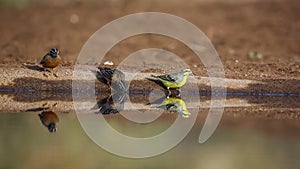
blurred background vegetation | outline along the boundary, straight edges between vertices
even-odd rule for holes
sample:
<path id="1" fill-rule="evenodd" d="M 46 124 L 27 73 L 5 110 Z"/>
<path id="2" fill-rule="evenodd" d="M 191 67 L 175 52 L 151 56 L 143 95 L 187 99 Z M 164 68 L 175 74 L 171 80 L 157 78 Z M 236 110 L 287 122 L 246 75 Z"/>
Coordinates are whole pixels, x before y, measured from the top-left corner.
<path id="1" fill-rule="evenodd" d="M 83 3 L 93 3 L 98 2 L 110 3 L 118 0 L 0 0 L 0 5 L 11 6 L 19 7 L 23 7 L 32 5 L 45 4 L 61 4 L 78 3 L 82 2 Z M 271 0 L 189 0 L 190 3 L 196 2 L 207 2 L 212 3 L 216 2 L 231 3 L 251 2 L 262 1 L 273 1 Z M 160 2 L 160 0 L 143 0 L 148 2 L 155 3 Z M 172 2 L 179 1 L 181 0 L 164 0 L 164 2 Z M 139 0 L 130 0 L 129 1 L 133 2 L 136 1 L 136 2 Z"/>
<path id="2" fill-rule="evenodd" d="M 40 123 L 37 113 L 19 113 L 15 114 L 0 114 L 0 168 L 11 169 L 15 169 L 19 168 L 26 169 L 47 169 L 60 168 L 64 169 L 68 168 L 72 169 L 87 168 L 111 168 L 134 169 L 146 168 L 147 169 L 159 168 L 170 169 L 180 169 L 184 168 L 195 169 L 226 169 L 241 168 L 245 169 L 262 168 L 282 169 L 283 168 L 297 168 L 300 164 L 298 159 L 300 151 L 300 141 L 292 138 L 283 138 L 243 127 L 241 128 L 221 124 L 213 136 L 204 144 L 197 143 L 202 124 L 198 122 L 184 140 L 177 146 L 171 150 L 158 156 L 142 159 L 133 159 L 116 156 L 106 151 L 99 147 L 91 140 L 86 135 L 77 120 L 75 114 L 59 114 L 60 118 L 60 122 L 56 133 L 49 133 L 47 129 Z M 111 117 L 110 122 L 117 130 L 122 130 L 130 132 L 129 122 L 125 120 L 115 120 Z M 139 132 L 153 132 L 150 130 L 165 129 L 165 123 L 155 124 L 145 124 L 145 130 L 139 130 Z M 112 144 L 118 144 L 122 140 L 111 140 Z M 161 143 L 154 143 L 158 145 Z"/>

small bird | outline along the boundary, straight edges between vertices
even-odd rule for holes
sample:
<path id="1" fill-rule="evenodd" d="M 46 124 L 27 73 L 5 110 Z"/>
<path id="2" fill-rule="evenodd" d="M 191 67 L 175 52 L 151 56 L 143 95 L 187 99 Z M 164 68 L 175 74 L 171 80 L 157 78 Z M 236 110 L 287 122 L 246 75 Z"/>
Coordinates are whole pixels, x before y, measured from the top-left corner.
<path id="1" fill-rule="evenodd" d="M 118 113 L 124 109 L 124 104 L 126 101 L 128 97 L 129 96 L 125 93 L 115 93 L 105 98 L 98 101 L 96 105 L 92 108 L 92 110 L 99 109 L 99 111 L 95 114 L 114 114 Z"/>
<path id="2" fill-rule="evenodd" d="M 102 81 L 115 90 L 120 91 L 126 91 L 128 86 L 125 80 L 125 76 L 124 73 L 117 69 L 106 68 L 102 67 L 98 67 L 97 78 L 101 81 Z"/>
<path id="3" fill-rule="evenodd" d="M 170 89 L 171 87 L 171 89 L 175 88 L 180 90 L 179 88 L 186 84 L 188 76 L 192 73 L 190 69 L 184 69 L 179 72 L 170 74 L 157 76 L 153 75 L 150 76 L 154 78 L 155 78 L 161 81 L 167 88 L 169 93 L 168 95 L 170 95 L 171 94 Z"/>
<path id="4" fill-rule="evenodd" d="M 170 111 L 170 112 L 174 112 L 178 113 L 184 118 L 189 118 L 191 114 L 192 113 L 189 113 L 187 109 L 186 104 L 182 99 L 174 97 L 168 97 L 159 104 L 155 104 L 150 106 L 153 108 L 157 108 Z"/>
<path id="5" fill-rule="evenodd" d="M 61 57 L 59 55 L 59 50 L 56 48 L 52 48 L 42 59 L 40 62 L 40 63 L 43 67 L 44 68 L 50 68 L 51 70 L 56 67 L 58 66 L 61 61 Z"/>
<path id="6" fill-rule="evenodd" d="M 41 112 L 43 113 L 38 114 L 39 117 L 43 125 L 48 128 L 49 132 L 56 132 L 57 130 L 57 124 L 59 123 L 59 119 L 58 116 L 52 111 L 48 110 L 46 111 Z"/>
<path id="7" fill-rule="evenodd" d="M 101 76 L 102 77 L 106 80 L 107 80 L 107 81 L 110 85 L 113 80 L 119 81 L 117 80 L 124 80 L 125 78 L 125 77 L 124 73 L 117 69 L 108 68 L 100 67 L 99 65 L 98 69 Z"/>

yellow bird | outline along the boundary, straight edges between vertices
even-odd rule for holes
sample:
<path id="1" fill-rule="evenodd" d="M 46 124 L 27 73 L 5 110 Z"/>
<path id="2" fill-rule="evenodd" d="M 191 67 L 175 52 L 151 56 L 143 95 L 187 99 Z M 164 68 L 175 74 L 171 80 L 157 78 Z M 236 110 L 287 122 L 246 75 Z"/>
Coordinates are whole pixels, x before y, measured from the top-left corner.
<path id="1" fill-rule="evenodd" d="M 157 108 L 170 111 L 170 112 L 174 112 L 178 113 L 184 118 L 189 118 L 191 114 L 192 113 L 189 113 L 187 109 L 186 104 L 182 99 L 174 97 L 167 97 L 162 103 L 155 105 L 150 106 L 156 108 Z"/>
<path id="2" fill-rule="evenodd" d="M 157 76 L 153 75 L 150 75 L 153 77 L 159 80 L 167 87 L 167 88 L 170 95 L 170 88 L 179 88 L 186 84 L 188 76 L 192 73 L 190 69 L 184 69 L 179 72 L 170 74 Z M 180 92 L 180 89 L 179 90 Z"/>

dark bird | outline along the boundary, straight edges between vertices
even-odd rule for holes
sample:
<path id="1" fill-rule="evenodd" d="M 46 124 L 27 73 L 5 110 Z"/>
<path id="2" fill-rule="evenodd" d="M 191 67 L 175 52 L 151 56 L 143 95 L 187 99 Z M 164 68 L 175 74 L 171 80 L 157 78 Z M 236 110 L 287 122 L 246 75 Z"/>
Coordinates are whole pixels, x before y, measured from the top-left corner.
<path id="1" fill-rule="evenodd" d="M 114 94 L 107 97 L 98 101 L 96 105 L 92 108 L 93 110 L 96 109 L 101 109 L 96 113 L 99 114 L 114 114 L 118 113 L 124 109 L 124 103 L 126 102 L 128 95 L 125 93 L 114 93 Z"/>
<path id="2" fill-rule="evenodd" d="M 113 89 L 120 92 L 125 91 L 126 91 L 128 86 L 125 80 L 125 76 L 123 72 L 117 69 L 107 68 L 102 67 L 98 67 L 97 76 L 97 78 L 101 81 L 105 83 Z"/>

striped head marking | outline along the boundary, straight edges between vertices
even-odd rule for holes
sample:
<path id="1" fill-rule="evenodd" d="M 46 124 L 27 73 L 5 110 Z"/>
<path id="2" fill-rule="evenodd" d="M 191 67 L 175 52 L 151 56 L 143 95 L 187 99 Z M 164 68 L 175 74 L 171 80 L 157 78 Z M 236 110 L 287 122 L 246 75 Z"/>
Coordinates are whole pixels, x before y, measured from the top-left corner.
<path id="1" fill-rule="evenodd" d="M 189 69 L 184 69 L 182 70 L 185 76 L 191 75 L 192 73 L 193 72 Z"/>
<path id="2" fill-rule="evenodd" d="M 50 56 L 55 57 L 59 56 L 59 50 L 56 48 L 51 48 L 50 52 L 49 50 L 49 55 L 52 55 Z"/>

